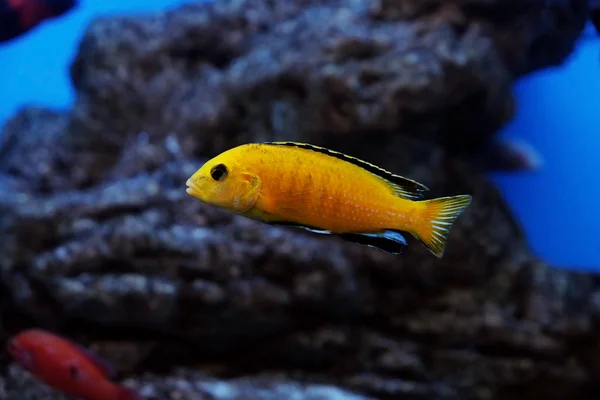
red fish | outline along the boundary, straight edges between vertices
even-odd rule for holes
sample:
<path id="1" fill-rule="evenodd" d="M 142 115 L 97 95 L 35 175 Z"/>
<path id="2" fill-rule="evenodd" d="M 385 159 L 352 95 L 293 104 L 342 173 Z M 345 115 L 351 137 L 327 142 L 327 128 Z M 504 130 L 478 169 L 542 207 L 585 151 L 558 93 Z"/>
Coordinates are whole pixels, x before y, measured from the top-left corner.
<path id="1" fill-rule="evenodd" d="M 35 27 L 45 20 L 61 16 L 73 8 L 77 4 L 76 0 L 0 0 L 0 42 L 8 41 L 27 32 Z"/>
<path id="2" fill-rule="evenodd" d="M 69 396 L 86 400 L 142 400 L 141 396 L 133 390 L 114 383 L 110 380 L 114 374 L 109 364 L 78 344 L 45 331 L 37 329 L 32 329 L 20 333 L 9 341 L 7 345 L 7 352 L 22 366 L 48 385 Z"/>

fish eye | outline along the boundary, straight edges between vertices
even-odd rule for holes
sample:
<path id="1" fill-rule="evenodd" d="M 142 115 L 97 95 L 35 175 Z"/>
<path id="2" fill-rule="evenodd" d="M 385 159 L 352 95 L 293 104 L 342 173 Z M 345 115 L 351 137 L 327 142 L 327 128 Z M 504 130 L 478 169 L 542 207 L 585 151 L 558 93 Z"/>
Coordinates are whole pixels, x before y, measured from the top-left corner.
<path id="1" fill-rule="evenodd" d="M 212 178 L 216 181 L 219 181 L 224 180 L 228 173 L 226 166 L 222 164 L 219 164 L 212 168 L 210 173 Z"/>

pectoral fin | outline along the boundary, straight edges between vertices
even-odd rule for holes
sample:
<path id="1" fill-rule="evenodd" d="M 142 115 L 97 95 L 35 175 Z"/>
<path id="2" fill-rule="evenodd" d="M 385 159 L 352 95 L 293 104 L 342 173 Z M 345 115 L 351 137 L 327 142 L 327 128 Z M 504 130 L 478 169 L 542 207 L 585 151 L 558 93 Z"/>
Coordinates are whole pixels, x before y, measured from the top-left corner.
<path id="1" fill-rule="evenodd" d="M 246 187 L 244 195 L 237 199 L 235 199 L 235 209 L 237 213 L 243 213 L 247 211 L 252 208 L 255 204 L 258 198 L 260 191 L 261 185 L 261 181 L 258 177 L 249 175 L 245 175 L 246 182 L 248 182 L 247 189 Z"/>

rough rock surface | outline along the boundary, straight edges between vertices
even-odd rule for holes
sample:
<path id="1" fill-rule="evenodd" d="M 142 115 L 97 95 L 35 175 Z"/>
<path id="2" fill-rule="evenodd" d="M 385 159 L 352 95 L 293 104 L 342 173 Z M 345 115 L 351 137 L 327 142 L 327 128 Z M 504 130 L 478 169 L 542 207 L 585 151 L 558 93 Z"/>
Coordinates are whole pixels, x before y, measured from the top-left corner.
<path id="1" fill-rule="evenodd" d="M 0 265 L 1 324 L 5 335 L 33 325 L 55 330 L 88 345 L 109 359 L 149 398 L 194 399 L 335 398 L 333 386 L 381 399 L 579 399 L 599 396 L 600 352 L 598 325 L 600 298 L 599 277 L 551 269 L 535 258 L 496 189 L 469 159 L 512 114 L 511 82 L 521 74 L 560 62 L 569 54 L 586 18 L 587 1 L 494 1 L 238 0 L 193 5 L 150 16 L 100 18 L 89 26 L 71 70 L 78 101 L 68 113 L 27 107 L 5 126 L 0 149 Z M 475 201 L 454 225 L 444 258 L 438 260 L 413 240 L 401 257 L 297 230 L 272 227 L 205 206 L 185 194 L 184 183 L 206 157 L 243 142 L 275 139 L 300 140 L 345 151 L 427 184 L 431 196 L 470 193 Z M 30 398 L 54 398 L 13 365 L 0 385 L 4 398 Z M 201 372 L 175 372 L 176 366 Z"/>
<path id="2" fill-rule="evenodd" d="M 164 377 L 146 374 L 136 381 L 128 380 L 124 382 L 126 386 L 137 389 L 144 399 L 151 400 L 177 399 L 182 400 L 279 400 L 283 399 L 298 400 L 368 400 L 368 397 L 360 395 L 328 385 L 318 384 L 304 384 L 293 381 L 281 374 L 275 374 L 234 379 L 218 380 L 201 373 L 179 370 L 169 377 Z M 41 384 L 20 368 L 14 366 L 9 368 L 5 379 L 0 377 L 0 398 L 7 400 L 69 400 L 68 397 L 57 395 L 56 392 Z"/>

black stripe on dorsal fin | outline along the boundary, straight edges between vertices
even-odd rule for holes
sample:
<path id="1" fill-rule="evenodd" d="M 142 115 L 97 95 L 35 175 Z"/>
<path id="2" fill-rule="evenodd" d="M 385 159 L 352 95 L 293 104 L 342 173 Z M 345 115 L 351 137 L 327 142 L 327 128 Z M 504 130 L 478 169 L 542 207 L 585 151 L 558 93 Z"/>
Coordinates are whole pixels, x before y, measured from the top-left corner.
<path id="1" fill-rule="evenodd" d="M 395 194 L 399 197 L 415 200 L 423 197 L 423 192 L 428 191 L 429 188 L 415 181 L 392 173 L 375 165 L 351 156 L 325 148 L 305 143 L 291 142 L 266 142 L 262 144 L 273 145 L 278 145 L 295 147 L 320 153 L 345 161 L 360 167 L 387 182 Z"/>

